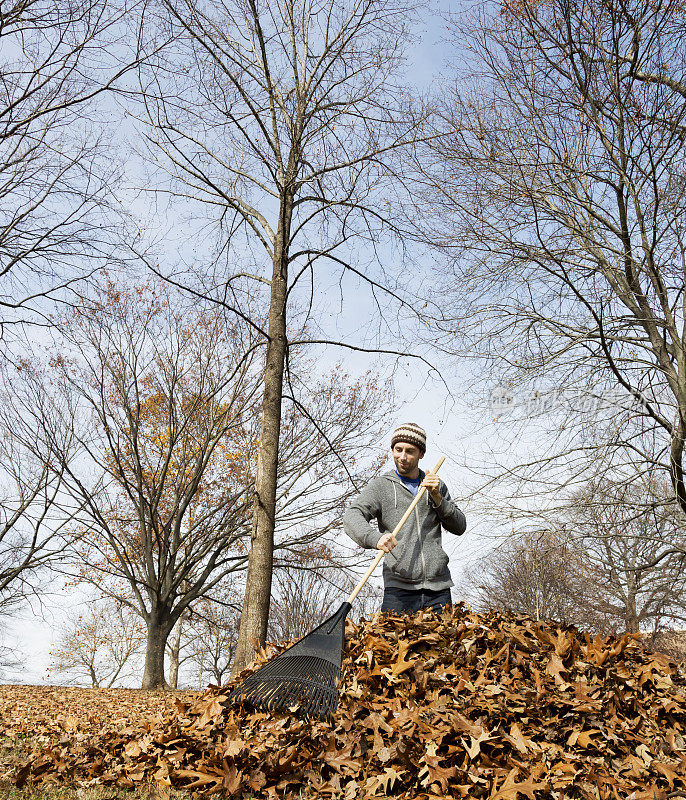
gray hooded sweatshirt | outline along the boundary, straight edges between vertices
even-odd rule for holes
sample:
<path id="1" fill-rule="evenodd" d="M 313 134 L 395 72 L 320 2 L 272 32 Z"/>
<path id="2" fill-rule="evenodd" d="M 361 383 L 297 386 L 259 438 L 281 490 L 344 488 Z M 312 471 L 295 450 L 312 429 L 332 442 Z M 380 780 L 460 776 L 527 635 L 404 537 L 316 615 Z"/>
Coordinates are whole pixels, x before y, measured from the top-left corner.
<path id="1" fill-rule="evenodd" d="M 449 558 L 441 546 L 441 527 L 456 535 L 462 535 L 466 528 L 466 517 L 450 498 L 446 485 L 441 480 L 439 489 L 443 499 L 438 509 L 427 491 L 397 535 L 398 545 L 385 555 L 383 570 L 384 586 L 389 587 L 418 590 L 440 590 L 453 585 L 448 567 Z M 391 470 L 377 478 L 372 479 L 359 496 L 350 504 L 343 517 L 344 532 L 364 548 L 375 548 L 382 534 L 393 531 L 414 498 L 411 491 L 404 485 L 395 471 Z M 379 533 L 369 524 L 372 519 L 377 519 Z"/>

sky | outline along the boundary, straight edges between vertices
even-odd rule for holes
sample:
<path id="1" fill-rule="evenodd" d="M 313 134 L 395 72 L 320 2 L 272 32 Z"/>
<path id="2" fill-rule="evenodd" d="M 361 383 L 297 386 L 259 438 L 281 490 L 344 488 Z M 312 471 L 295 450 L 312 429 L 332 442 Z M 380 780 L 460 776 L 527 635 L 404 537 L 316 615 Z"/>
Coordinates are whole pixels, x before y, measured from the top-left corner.
<path id="1" fill-rule="evenodd" d="M 448 359 L 435 361 L 441 378 L 427 376 L 426 367 L 406 358 L 398 364 L 378 363 L 380 369 L 393 369 L 397 401 L 396 424 L 411 420 L 420 424 L 427 430 L 428 448 L 422 467 L 428 469 L 444 454 L 447 458 L 440 475 L 467 515 L 468 531 L 463 537 L 444 536 L 444 545 L 450 557 L 451 572 L 456 579 L 465 565 L 482 554 L 491 546 L 489 520 L 463 503 L 476 482 L 469 466 L 471 460 L 484 460 L 487 446 L 498 442 L 499 434 L 488 408 L 487 398 L 470 396 L 470 378 L 465 367 Z M 78 596 L 58 589 L 45 595 L 40 604 L 34 601 L 9 622 L 5 641 L 8 646 L 17 646 L 22 665 L 19 670 L 5 670 L 4 681 L 32 684 L 55 683 L 56 678 L 47 674 L 49 651 L 70 612 L 78 602 Z M 438 12 L 449 8 L 449 3 L 435 3 L 436 12 L 423 18 L 424 30 L 409 54 L 409 71 L 419 90 L 425 90 L 441 77 L 445 62 L 455 51 L 443 40 L 447 32 L 445 22 Z M 356 303 L 347 302 L 339 309 L 332 307 L 332 314 L 341 330 L 352 330 L 366 323 L 376 312 L 372 302 L 356 297 Z M 347 367 L 361 372 L 374 365 L 369 356 L 346 354 Z M 322 355 L 323 362 L 337 360 L 341 354 L 327 353 Z M 372 580 L 380 585 L 380 566 Z M 379 443 L 380 448 L 389 444 Z"/>

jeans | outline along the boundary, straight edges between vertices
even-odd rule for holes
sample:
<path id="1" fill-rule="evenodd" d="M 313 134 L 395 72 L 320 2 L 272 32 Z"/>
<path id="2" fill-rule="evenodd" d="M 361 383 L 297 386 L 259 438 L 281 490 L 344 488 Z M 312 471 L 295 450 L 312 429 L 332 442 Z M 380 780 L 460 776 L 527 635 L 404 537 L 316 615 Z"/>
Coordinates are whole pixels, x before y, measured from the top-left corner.
<path id="1" fill-rule="evenodd" d="M 439 610 L 443 607 L 450 609 L 452 605 L 451 593 L 449 588 L 436 591 L 426 590 L 409 590 L 392 587 L 385 587 L 381 611 L 406 612 L 412 613 L 424 608 Z"/>

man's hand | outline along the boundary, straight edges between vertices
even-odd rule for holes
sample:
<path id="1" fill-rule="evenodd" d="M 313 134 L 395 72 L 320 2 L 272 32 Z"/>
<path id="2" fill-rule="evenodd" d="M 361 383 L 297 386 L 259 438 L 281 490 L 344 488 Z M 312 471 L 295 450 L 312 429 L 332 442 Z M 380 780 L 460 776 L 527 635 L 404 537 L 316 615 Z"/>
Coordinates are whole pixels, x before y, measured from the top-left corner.
<path id="1" fill-rule="evenodd" d="M 440 480 L 437 475 L 427 472 L 424 479 L 421 484 L 424 488 L 425 486 L 436 506 L 440 506 L 442 501 L 442 496 L 440 493 Z"/>
<path id="2" fill-rule="evenodd" d="M 387 553 L 391 551 L 398 543 L 396 538 L 391 531 L 391 533 L 382 534 L 377 543 L 376 548 L 382 550 Z"/>

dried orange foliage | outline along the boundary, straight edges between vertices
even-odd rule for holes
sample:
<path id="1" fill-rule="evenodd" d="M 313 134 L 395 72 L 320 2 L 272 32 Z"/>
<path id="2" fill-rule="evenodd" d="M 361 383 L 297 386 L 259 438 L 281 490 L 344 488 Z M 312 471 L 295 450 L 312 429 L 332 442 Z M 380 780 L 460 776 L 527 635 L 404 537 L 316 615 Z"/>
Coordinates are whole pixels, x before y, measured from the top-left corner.
<path id="1" fill-rule="evenodd" d="M 685 682 L 672 661 L 644 649 L 636 637 L 593 639 L 574 630 L 506 614 L 475 615 L 458 606 L 452 614 L 391 615 L 358 625 L 348 624 L 341 702 L 334 724 L 302 721 L 294 715 L 270 715 L 233 709 L 227 705 L 225 689 L 209 689 L 195 701 L 177 701 L 176 712 L 152 723 L 144 734 L 129 730 L 109 730 L 90 738 L 76 733 L 38 749 L 18 773 L 17 780 L 49 780 L 134 786 L 149 781 L 237 798 L 419 798 L 488 798 L 494 800 L 665 798 L 686 787 L 686 711 Z"/>

